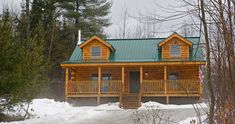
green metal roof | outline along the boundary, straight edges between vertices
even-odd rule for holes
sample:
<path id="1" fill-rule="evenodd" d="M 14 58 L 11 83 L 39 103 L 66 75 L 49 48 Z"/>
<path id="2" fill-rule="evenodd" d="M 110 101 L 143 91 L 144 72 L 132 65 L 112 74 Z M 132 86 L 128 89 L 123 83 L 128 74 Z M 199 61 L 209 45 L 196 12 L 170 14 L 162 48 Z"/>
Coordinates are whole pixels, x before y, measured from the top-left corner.
<path id="1" fill-rule="evenodd" d="M 161 51 L 158 45 L 158 44 L 166 39 L 167 38 L 148 38 L 146 39 L 107 39 L 103 41 L 105 41 L 112 45 L 115 49 L 115 51 L 111 53 L 109 60 L 89 60 L 83 61 L 82 58 L 82 52 L 79 46 L 76 46 L 76 47 L 69 60 L 62 63 L 72 64 L 75 63 L 97 63 L 106 62 L 104 63 L 111 62 L 155 62 L 166 61 L 161 59 Z M 190 58 L 187 60 L 171 60 L 174 61 L 204 61 L 202 46 L 198 44 L 200 39 L 199 37 L 186 37 L 187 40 L 193 43 L 193 46 L 190 51 L 191 51 Z"/>

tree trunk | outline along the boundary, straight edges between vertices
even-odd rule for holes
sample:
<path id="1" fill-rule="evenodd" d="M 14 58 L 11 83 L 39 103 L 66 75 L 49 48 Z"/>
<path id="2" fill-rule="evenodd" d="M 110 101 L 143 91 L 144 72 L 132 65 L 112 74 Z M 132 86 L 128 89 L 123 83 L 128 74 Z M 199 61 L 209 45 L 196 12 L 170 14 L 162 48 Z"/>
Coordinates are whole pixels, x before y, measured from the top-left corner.
<path id="1" fill-rule="evenodd" d="M 51 58 L 52 49 L 53 45 L 54 37 L 55 29 L 55 25 L 53 21 L 51 25 L 52 26 L 51 29 L 52 27 L 50 34 L 50 43 L 48 51 L 48 64 L 50 64 Z"/>
<path id="2" fill-rule="evenodd" d="M 74 42 L 75 44 L 78 40 L 78 34 L 77 29 L 74 34 L 74 39 L 75 37 Z M 75 12 L 78 13 L 79 13 L 79 0 L 76 0 L 76 8 Z M 75 19 L 75 28 L 78 28 L 79 19 L 77 16 Z"/>
<path id="3" fill-rule="evenodd" d="M 227 25 L 226 21 L 224 16 L 224 12 L 223 12 L 225 8 L 224 7 L 223 2 L 222 4 L 222 0 L 218 0 L 219 8 L 219 16 L 220 20 L 219 20 L 222 26 L 221 25 L 222 34 L 224 39 L 226 52 L 227 56 L 226 54 L 228 64 L 229 80 L 231 81 L 227 81 L 224 83 L 226 83 L 225 85 L 227 86 L 227 90 L 229 89 L 228 87 L 230 87 L 233 81 L 232 76 L 232 65 L 233 67 L 232 63 L 233 59 L 232 61 L 233 54 L 232 53 L 234 52 L 232 36 L 232 28 L 230 32 L 230 28 L 231 28 L 233 27 L 228 28 Z M 230 12 L 232 11 L 228 10 L 228 14 L 229 21 L 231 20 L 231 17 L 229 17 L 230 16 L 229 13 L 231 14 Z M 230 9 L 230 4 L 228 4 L 228 9 Z M 230 21 L 228 25 L 231 26 L 230 23 Z"/>
<path id="4" fill-rule="evenodd" d="M 200 0 L 201 14 L 201 18 L 200 18 L 202 22 L 203 26 L 205 39 L 206 49 L 206 63 L 207 61 L 206 67 L 207 71 L 206 72 L 207 86 L 207 90 L 208 88 L 211 100 L 210 103 L 209 120 L 209 124 L 213 124 L 214 120 L 213 121 L 214 117 L 214 110 L 215 102 L 215 98 L 212 85 L 211 78 L 211 69 L 210 52 L 210 45 L 209 40 L 208 29 L 206 21 L 204 5 L 204 0 Z"/>
<path id="5" fill-rule="evenodd" d="M 29 40 L 30 34 L 30 9 L 29 8 L 30 0 L 26 0 L 26 14 L 27 28 L 27 40 Z"/>

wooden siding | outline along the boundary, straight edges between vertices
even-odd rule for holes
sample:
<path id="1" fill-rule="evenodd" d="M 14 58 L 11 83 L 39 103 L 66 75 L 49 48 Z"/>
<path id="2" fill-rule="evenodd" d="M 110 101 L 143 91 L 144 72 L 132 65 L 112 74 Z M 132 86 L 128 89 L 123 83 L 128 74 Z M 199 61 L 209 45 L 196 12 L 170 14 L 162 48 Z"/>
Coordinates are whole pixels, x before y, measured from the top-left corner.
<path id="1" fill-rule="evenodd" d="M 162 65 L 161 67 L 155 66 L 157 67 L 153 66 L 151 67 L 143 67 L 143 80 L 164 80 L 164 68 Z"/>
<path id="2" fill-rule="evenodd" d="M 198 79 L 199 75 L 199 66 L 167 66 L 167 74 L 168 74 L 172 72 L 176 72 L 179 73 L 179 78 L 182 79 Z M 98 74 L 98 67 L 92 67 L 94 68 L 88 67 L 82 67 L 78 68 L 75 68 L 71 70 L 71 79 L 77 81 L 86 81 L 91 79 L 91 75 L 94 74 Z M 148 67 L 143 66 L 143 80 L 164 80 L 164 68 L 163 66 L 159 67 L 158 66 Z M 112 77 L 112 80 L 120 80 L 122 79 L 121 75 L 122 73 L 121 66 L 119 67 L 102 67 L 101 70 L 103 74 L 108 74 L 110 73 Z M 125 91 L 128 91 L 129 73 L 131 71 L 140 71 L 138 67 L 125 67 L 125 76 L 124 81 L 125 87 Z M 168 75 L 167 75 L 167 79 L 168 79 Z"/>
<path id="3" fill-rule="evenodd" d="M 84 81 L 91 80 L 91 75 L 94 74 L 98 74 L 98 67 L 92 67 L 94 68 L 88 67 L 82 67 L 78 68 L 74 68 L 76 69 L 75 80 L 76 81 Z M 105 67 L 101 68 L 102 75 L 103 74 L 111 74 L 112 80 L 121 80 L 121 67 L 114 67 L 104 68 Z"/>
<path id="4" fill-rule="evenodd" d="M 188 59 L 189 57 L 189 48 L 190 46 L 184 42 L 177 38 L 172 38 L 169 42 L 165 43 L 162 47 L 162 59 Z M 174 45 L 176 44 L 180 45 L 180 56 L 178 57 L 173 56 L 173 58 L 170 54 L 170 46 Z"/>
<path id="5" fill-rule="evenodd" d="M 83 54 L 83 60 L 88 60 L 92 59 L 91 54 L 91 48 L 97 46 L 101 48 L 101 55 L 100 59 L 105 60 L 109 59 L 110 54 L 111 52 L 109 48 L 97 40 L 95 38 L 93 41 L 89 43 L 85 46 L 82 48 Z"/>
<path id="6" fill-rule="evenodd" d="M 168 79 L 170 78 L 168 77 L 171 72 L 175 72 L 179 74 L 179 80 L 188 80 L 197 79 L 195 80 L 199 79 L 199 66 L 167 66 L 167 75 L 168 73 L 167 78 Z"/>

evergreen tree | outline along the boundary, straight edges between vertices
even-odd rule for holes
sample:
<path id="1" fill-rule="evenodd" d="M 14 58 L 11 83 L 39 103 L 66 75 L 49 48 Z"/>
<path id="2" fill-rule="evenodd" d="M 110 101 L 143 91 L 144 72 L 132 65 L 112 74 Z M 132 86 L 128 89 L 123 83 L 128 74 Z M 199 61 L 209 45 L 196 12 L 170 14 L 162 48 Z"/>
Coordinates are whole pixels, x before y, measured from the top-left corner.
<path id="1" fill-rule="evenodd" d="M 30 103 L 32 99 L 36 96 L 41 87 L 42 82 L 45 82 L 46 77 L 45 72 L 45 61 L 44 52 L 45 42 L 44 38 L 45 32 L 41 23 L 40 22 L 32 32 L 29 38 L 23 38 L 27 36 L 27 31 L 25 27 L 27 27 L 27 23 L 19 23 L 19 26 L 24 28 L 22 30 L 16 29 L 18 30 L 13 30 L 12 25 L 12 18 L 7 10 L 3 12 L 2 18 L 0 18 L 0 61 L 0 98 L 5 100 L 4 104 L 0 104 L 0 113 L 7 108 L 11 108 L 14 104 L 25 103 Z M 16 31 L 16 33 L 13 32 Z"/>
<path id="2" fill-rule="evenodd" d="M 77 39 L 77 33 L 78 29 L 81 29 L 82 31 L 83 38 L 88 38 L 95 35 L 102 37 L 107 37 L 107 36 L 104 32 L 104 27 L 106 27 L 110 25 L 109 19 L 107 17 L 108 13 L 109 15 L 109 10 L 111 7 L 111 3 L 106 0 L 60 0 L 60 7 L 62 8 L 64 17 L 65 18 L 67 19 L 66 28 L 68 28 L 74 35 L 74 43 L 76 43 Z"/>
<path id="3" fill-rule="evenodd" d="M 103 30 L 103 28 L 110 25 L 107 15 L 112 4 L 106 0 L 32 0 L 23 0 L 22 9 L 20 16 L 13 19 L 12 18 L 8 11 L 4 11 L 4 14 L 0 15 L 0 66 L 0 98 L 6 99 L 6 104 L 0 106 L 0 111 L 7 107 L 10 107 L 16 103 L 28 103 L 38 94 L 37 90 L 41 88 L 42 81 L 51 84 L 51 88 L 60 87 L 57 90 L 61 97 L 63 94 L 63 86 L 64 82 L 60 83 L 53 83 L 63 79 L 63 72 L 60 67 L 60 63 L 68 58 L 73 50 L 77 40 L 77 30 L 81 28 L 82 32 L 83 38 L 88 38 L 94 35 L 97 35 L 101 37 L 107 37 Z M 51 79 L 50 81 L 46 80 L 48 75 Z M 63 14 L 63 18 L 61 19 L 61 14 Z M 17 21 L 13 23 L 12 19 Z"/>
<path id="4" fill-rule="evenodd" d="M 46 68 L 44 53 L 44 38 L 45 32 L 40 22 L 38 26 L 33 30 L 29 39 L 30 40 L 25 39 L 24 43 L 21 47 L 20 51 L 21 55 L 21 61 L 19 62 L 20 66 L 20 79 L 18 79 L 21 83 L 21 85 L 17 87 L 21 87 L 21 89 L 18 89 L 13 92 L 17 93 L 21 92 L 22 93 L 18 94 L 18 99 L 22 100 L 23 102 L 30 103 L 32 99 L 34 99 L 39 93 L 43 85 L 46 81 L 45 66 Z M 24 91 L 23 92 L 20 90 L 24 89 Z"/>
<path id="5" fill-rule="evenodd" d="M 17 41 L 16 43 L 15 40 L 14 35 L 12 27 L 12 19 L 10 15 L 8 10 L 4 11 L 0 20 L 0 61 L 0 98 L 4 98 L 6 100 L 5 104 L 0 104 L 0 112 L 7 107 L 11 107 L 11 105 L 18 102 L 17 100 L 14 100 L 15 94 L 12 92 L 18 88 L 17 86 L 20 82 L 16 79 L 19 77 L 19 72 L 18 74 L 19 68 L 19 63 L 18 63 L 20 59 L 18 50 L 19 48 Z"/>

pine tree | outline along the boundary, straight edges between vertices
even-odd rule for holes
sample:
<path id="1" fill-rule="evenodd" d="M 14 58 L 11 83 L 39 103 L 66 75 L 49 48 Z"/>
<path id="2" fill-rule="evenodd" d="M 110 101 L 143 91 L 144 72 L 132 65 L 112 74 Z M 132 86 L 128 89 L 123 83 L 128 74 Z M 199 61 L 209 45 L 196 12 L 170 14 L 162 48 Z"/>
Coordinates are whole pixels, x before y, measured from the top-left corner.
<path id="1" fill-rule="evenodd" d="M 40 91 L 42 87 L 41 87 L 46 80 L 45 69 L 46 65 L 45 63 L 44 50 L 45 42 L 44 38 L 45 32 L 43 28 L 41 23 L 40 22 L 32 32 L 30 37 L 28 41 L 26 38 L 24 42 L 26 42 L 22 46 L 20 50 L 21 56 L 21 61 L 19 62 L 20 66 L 20 73 L 21 75 L 19 80 L 21 81 L 20 89 L 16 90 L 15 93 L 20 92 L 21 92 L 17 97 L 27 103 L 30 103 L 32 99 L 33 99 L 37 96 Z M 24 89 L 24 90 L 23 93 L 21 89 Z"/>
<path id="2" fill-rule="evenodd" d="M 8 10 L 4 10 L 0 23 L 0 61 L 0 98 L 2 98 L 6 99 L 6 103 L 1 106 L 0 107 L 0 111 L 6 107 L 10 107 L 13 104 L 19 102 L 13 100 L 14 96 L 15 95 L 11 92 L 14 91 L 16 88 L 17 90 L 17 84 L 19 84 L 19 81 L 17 80 L 18 76 L 18 69 L 19 65 L 18 61 L 20 60 L 18 51 L 19 47 L 17 42 L 15 42 L 14 33 L 13 34 L 12 23 L 12 19 L 10 15 Z"/>
<path id="3" fill-rule="evenodd" d="M 26 101 L 24 97 L 22 97 L 26 90 L 25 87 L 24 89 L 25 84 L 23 81 L 22 70 L 23 68 L 21 64 L 22 58 L 21 48 L 22 48 L 20 41 L 16 36 L 13 29 L 13 19 L 8 10 L 4 10 L 0 23 L 0 52 L 0 81 L 0 98 L 5 100 L 4 104 L 0 104 L 0 114 L 3 110 L 8 109 L 12 110 L 10 109 L 16 104 L 22 103 Z"/>
<path id="4" fill-rule="evenodd" d="M 45 61 L 44 52 L 45 42 L 44 38 L 45 32 L 41 23 L 39 23 L 34 30 L 32 30 L 30 37 L 26 39 L 27 35 L 27 23 L 18 23 L 19 27 L 23 28 L 22 30 L 18 29 L 17 30 L 13 30 L 12 18 L 8 11 L 4 11 L 1 19 L 0 17 L 0 61 L 0 98 L 5 100 L 4 104 L 0 104 L 0 113 L 6 108 L 10 109 L 14 104 L 25 103 L 30 103 L 32 99 L 36 96 L 41 88 L 41 84 L 47 79 L 45 73 Z"/>
<path id="5" fill-rule="evenodd" d="M 109 19 L 107 17 L 108 13 L 109 15 L 109 10 L 111 7 L 111 3 L 106 0 L 60 0 L 60 6 L 64 12 L 63 14 L 65 18 L 66 18 L 68 23 L 67 22 L 66 28 L 70 28 L 69 29 L 74 35 L 74 43 L 76 43 L 77 39 L 77 33 L 78 29 L 81 29 L 82 31 L 83 38 L 88 38 L 95 35 L 102 37 L 107 37 L 107 36 L 104 32 L 104 27 L 106 27 L 110 25 Z"/>

